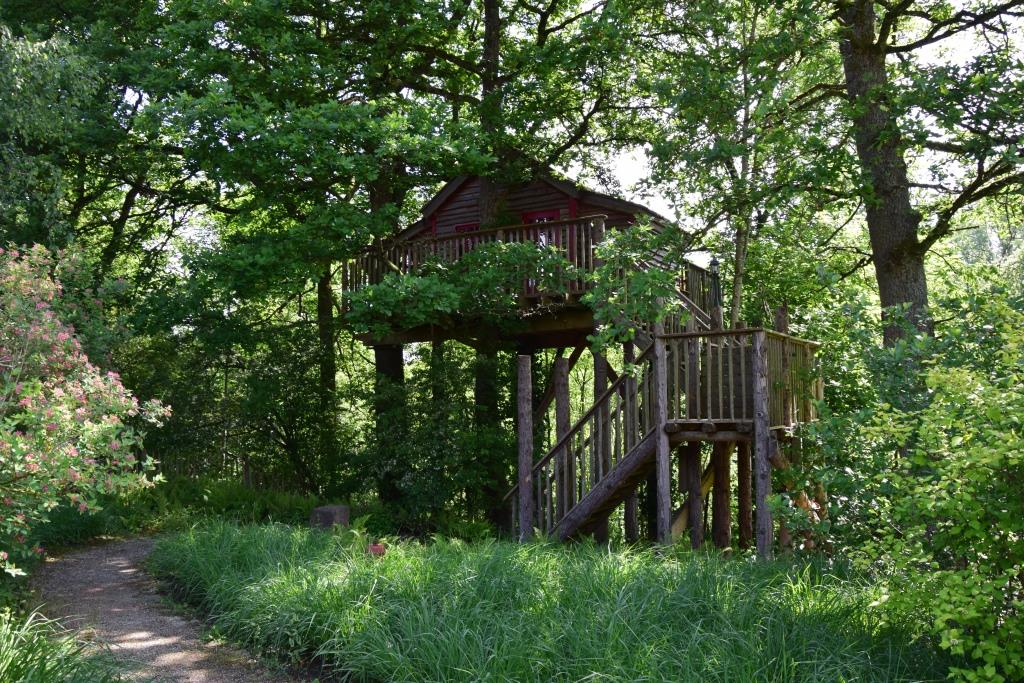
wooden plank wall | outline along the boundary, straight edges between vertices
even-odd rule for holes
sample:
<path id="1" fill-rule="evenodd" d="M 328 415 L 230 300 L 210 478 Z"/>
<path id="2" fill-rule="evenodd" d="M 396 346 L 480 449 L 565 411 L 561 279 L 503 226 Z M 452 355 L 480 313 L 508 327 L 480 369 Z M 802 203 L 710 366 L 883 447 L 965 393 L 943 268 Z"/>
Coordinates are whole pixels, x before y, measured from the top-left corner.
<path id="1" fill-rule="evenodd" d="M 431 223 L 436 217 L 436 235 L 454 234 L 456 225 L 479 223 L 479 205 L 480 183 L 479 178 L 470 178 L 431 216 L 425 216 L 423 230 L 409 238 L 414 239 L 431 235 Z M 509 191 L 501 211 L 506 214 L 509 224 L 519 223 L 522 213 L 547 210 L 558 210 L 560 219 L 570 218 L 571 198 L 548 183 L 540 180 L 516 187 Z M 620 227 L 633 223 L 633 215 L 580 202 L 576 209 L 576 216 L 602 214 L 608 216 L 605 226 Z"/>

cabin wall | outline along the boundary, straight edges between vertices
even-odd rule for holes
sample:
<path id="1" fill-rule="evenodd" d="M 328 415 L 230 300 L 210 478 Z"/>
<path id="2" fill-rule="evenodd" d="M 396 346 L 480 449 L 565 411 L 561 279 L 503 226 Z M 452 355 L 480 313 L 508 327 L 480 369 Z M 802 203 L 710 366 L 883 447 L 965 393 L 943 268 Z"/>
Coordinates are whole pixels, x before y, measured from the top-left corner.
<path id="1" fill-rule="evenodd" d="M 517 224 L 523 220 L 523 214 L 539 211 L 558 210 L 559 219 L 598 214 L 607 215 L 606 227 L 621 227 L 634 222 L 632 214 L 612 210 L 576 200 L 545 181 L 538 181 L 510 189 L 499 211 L 510 219 L 508 224 Z M 455 233 L 458 226 L 479 224 L 480 178 L 470 178 L 434 212 L 422 219 L 422 228 L 407 238 L 414 239 Z"/>

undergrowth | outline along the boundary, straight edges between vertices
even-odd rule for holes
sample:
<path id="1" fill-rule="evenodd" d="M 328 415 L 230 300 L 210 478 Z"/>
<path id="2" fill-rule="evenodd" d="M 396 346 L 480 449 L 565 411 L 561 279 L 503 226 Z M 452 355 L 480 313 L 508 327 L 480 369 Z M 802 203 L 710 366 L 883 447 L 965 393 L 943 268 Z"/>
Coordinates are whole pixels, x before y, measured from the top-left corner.
<path id="1" fill-rule="evenodd" d="M 71 637 L 61 634 L 57 625 L 34 612 L 26 617 L 15 615 L 8 610 L 0 610 L 0 681 L 23 683 L 103 683 L 120 680 L 109 666 L 87 652 Z"/>
<path id="2" fill-rule="evenodd" d="M 458 541 L 398 542 L 380 559 L 366 553 L 366 539 L 353 532 L 329 534 L 277 525 L 245 526 L 212 521 L 158 543 L 150 568 L 182 598 L 210 616 L 218 630 L 239 643 L 294 664 L 315 664 L 336 675 L 359 681 L 495 680 L 500 681 L 910 681 L 943 679 L 948 664 L 929 643 L 914 641 L 915 627 L 873 603 L 877 597 L 869 582 L 814 564 L 749 562 L 672 550 L 663 555 L 641 550 L 613 552 L 585 544 L 569 547 L 487 541 L 469 544 Z"/>

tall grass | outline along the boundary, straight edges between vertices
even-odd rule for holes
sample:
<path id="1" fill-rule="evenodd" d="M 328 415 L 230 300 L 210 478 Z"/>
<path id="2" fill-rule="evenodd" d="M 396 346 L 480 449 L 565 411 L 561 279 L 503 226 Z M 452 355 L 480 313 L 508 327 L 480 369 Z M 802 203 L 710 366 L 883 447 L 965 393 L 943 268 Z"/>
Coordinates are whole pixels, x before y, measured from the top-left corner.
<path id="1" fill-rule="evenodd" d="M 23 617 L 16 616 L 6 609 L 0 612 L 0 682 L 23 683 L 103 683 L 119 680 L 110 668 L 87 654 L 73 638 L 62 636 L 54 623 L 43 618 L 36 613 Z"/>
<path id="2" fill-rule="evenodd" d="M 874 595 L 867 584 L 805 565 L 765 564 L 682 553 L 661 557 L 645 551 L 610 552 L 586 545 L 572 547 L 441 541 L 392 545 L 384 558 L 371 558 L 358 539 L 272 525 L 245 527 L 215 521 L 159 543 L 151 560 L 152 570 L 176 589 L 181 597 L 205 610 L 224 633 L 252 648 L 296 663 L 315 659 L 329 671 L 360 681 L 887 681 L 939 680 L 946 671 L 932 649 L 910 643 L 908 628 L 883 625 L 868 606 Z"/>

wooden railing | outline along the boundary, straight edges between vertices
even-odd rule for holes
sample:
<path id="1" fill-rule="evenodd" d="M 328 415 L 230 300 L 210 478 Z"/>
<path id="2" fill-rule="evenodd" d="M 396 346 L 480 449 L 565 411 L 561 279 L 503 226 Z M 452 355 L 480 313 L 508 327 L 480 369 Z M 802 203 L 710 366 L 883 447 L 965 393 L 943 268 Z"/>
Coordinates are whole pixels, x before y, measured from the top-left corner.
<path id="1" fill-rule="evenodd" d="M 342 286 L 344 291 L 353 292 L 382 281 L 390 273 L 407 274 L 429 262 L 454 263 L 485 245 L 496 243 L 530 243 L 555 249 L 579 273 L 593 272 L 596 264 L 595 245 L 604 238 L 604 216 L 591 216 L 559 221 L 509 226 L 380 245 L 345 264 L 342 273 Z M 569 282 L 569 292 L 579 292 L 587 288 L 586 280 L 580 279 Z M 524 285 L 527 294 L 536 294 L 536 280 L 528 280 Z"/>
<path id="2" fill-rule="evenodd" d="M 634 361 L 637 375 L 625 373 L 613 383 L 569 431 L 558 440 L 548 453 L 535 464 L 532 473 L 534 526 L 547 532 L 580 501 L 646 437 L 654 430 L 652 366 L 653 346 L 649 348 Z M 518 487 L 514 487 L 504 498 L 513 505 L 513 519 L 518 520 Z"/>
<path id="3" fill-rule="evenodd" d="M 754 374 L 755 370 L 754 346 L 763 343 L 766 368 L 768 427 L 772 429 L 789 428 L 816 418 L 813 400 L 821 398 L 822 383 L 817 375 L 814 354 L 818 344 L 761 328 L 732 330 L 673 332 L 658 335 L 665 343 L 668 423 L 690 423 L 690 429 L 708 425 L 749 432 L 755 420 Z M 635 360 L 633 373 L 623 373 L 533 467 L 531 474 L 533 526 L 547 533 L 605 477 L 655 430 L 654 347 L 653 343 Z M 516 486 L 504 497 L 513 507 L 513 520 L 518 521 L 519 494 Z"/>
<path id="4" fill-rule="evenodd" d="M 358 291 L 369 285 L 378 284 L 390 273 L 407 274 L 430 262 L 453 263 L 483 246 L 494 243 L 531 243 L 555 249 L 581 277 L 568 283 L 569 294 L 579 294 L 590 287 L 585 275 L 594 271 L 599 261 L 595 254 L 595 246 L 603 240 L 605 232 L 605 216 L 599 215 L 550 222 L 515 225 L 408 241 L 381 243 L 342 265 L 341 274 L 342 290 L 347 293 Z M 711 311 L 712 276 L 707 270 L 686 261 L 680 280 L 681 292 L 704 312 Z M 539 295 L 537 279 L 527 279 L 522 286 L 526 295 Z M 662 259 L 652 259 L 663 266 Z"/>
<path id="5" fill-rule="evenodd" d="M 817 365 L 815 354 L 819 344 L 767 329 L 766 336 L 768 379 L 768 394 L 769 420 L 771 428 L 786 428 L 816 420 L 817 414 L 814 401 L 823 400 L 824 384 Z"/>
<path id="6" fill-rule="evenodd" d="M 753 381 L 753 329 L 740 329 L 664 334 L 668 356 L 668 420 L 719 423 L 744 423 L 754 420 Z M 822 387 L 817 376 L 814 354 L 818 344 L 765 329 L 768 377 L 769 428 L 786 428 L 816 419 L 813 400 L 821 398 Z"/>

